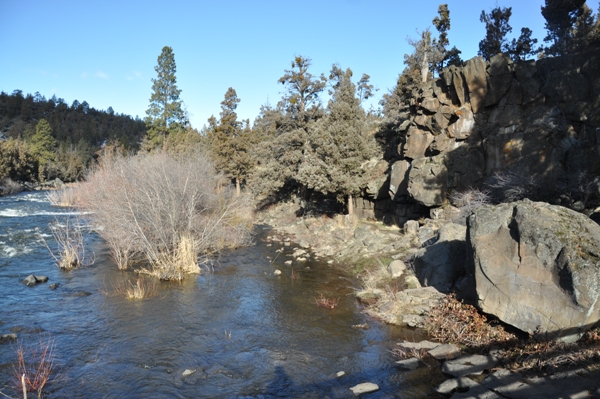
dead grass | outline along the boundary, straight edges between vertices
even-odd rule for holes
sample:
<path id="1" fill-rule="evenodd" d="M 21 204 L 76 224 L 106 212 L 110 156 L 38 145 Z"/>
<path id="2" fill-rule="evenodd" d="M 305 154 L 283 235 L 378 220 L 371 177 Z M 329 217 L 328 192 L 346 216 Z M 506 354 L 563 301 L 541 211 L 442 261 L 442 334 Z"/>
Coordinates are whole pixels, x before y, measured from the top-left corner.
<path id="1" fill-rule="evenodd" d="M 83 223 L 79 217 L 69 217 L 61 223 L 57 218 L 50 226 L 51 232 L 55 243 L 52 247 L 43 237 L 42 239 L 59 268 L 65 270 L 70 270 L 88 264 L 92 264 L 93 260 L 86 260 L 86 253 L 84 243 L 84 238 L 82 228 Z"/>
<path id="2" fill-rule="evenodd" d="M 42 397 L 42 391 L 44 387 L 51 379 L 54 371 L 55 343 L 54 338 L 49 338 L 45 339 L 41 338 L 38 345 L 30 346 L 25 346 L 21 340 L 17 341 L 14 350 L 17 357 L 16 363 L 13 367 L 14 386 L 18 391 L 29 392 L 37 392 L 38 399 Z"/>
<path id="3" fill-rule="evenodd" d="M 470 347 L 488 347 L 496 344 L 513 340 L 517 337 L 506 331 L 501 325 L 490 323 L 484 315 L 480 314 L 474 306 L 466 304 L 456 299 L 455 294 L 451 294 L 442 299 L 437 307 L 432 308 L 427 317 L 425 323 L 425 329 L 431 337 L 442 343 L 453 343 Z"/>
<path id="4" fill-rule="evenodd" d="M 512 370 L 524 372 L 530 372 L 549 371 L 583 367 L 593 370 L 598 370 L 600 362 L 600 327 L 593 330 L 587 331 L 579 341 L 575 343 L 568 344 L 558 340 L 540 340 L 537 336 L 513 345 L 504 347 L 500 354 L 500 366 Z"/>
<path id="5" fill-rule="evenodd" d="M 158 295 L 158 287 L 155 281 L 146 281 L 140 273 L 135 283 L 129 280 L 112 284 L 112 289 L 110 292 L 106 289 L 101 291 L 106 295 L 124 297 L 133 300 L 144 300 L 152 298 Z"/>
<path id="6" fill-rule="evenodd" d="M 49 201 L 53 206 L 66 207 L 73 207 L 77 205 L 80 201 L 77 197 L 77 193 L 76 189 L 72 187 L 67 188 L 58 190 L 52 190 L 47 193 L 46 196 Z"/>
<path id="7" fill-rule="evenodd" d="M 550 371 L 578 367 L 597 368 L 600 363 L 600 327 L 587 331 L 578 342 L 569 344 L 556 339 L 543 337 L 535 335 L 525 339 L 521 339 L 505 330 L 499 323 L 491 323 L 472 306 L 458 301 L 453 294 L 442 299 L 437 307 L 432 308 L 426 319 L 425 327 L 430 336 L 441 343 L 451 343 L 462 345 L 467 351 L 485 353 L 492 347 L 498 348 L 497 355 L 500 360 L 498 366 L 515 371 L 530 372 Z M 395 355 L 402 358 L 411 357 L 417 357 L 421 355 L 400 349 L 393 351 Z"/>
<path id="8" fill-rule="evenodd" d="M 339 298 L 327 298 L 322 294 L 320 294 L 318 298 L 315 298 L 315 301 L 318 307 L 321 307 L 329 309 L 333 309 L 338 306 Z"/>
<path id="9" fill-rule="evenodd" d="M 2 178 L 4 179 L 0 179 L 0 196 L 15 194 L 20 192 L 23 191 L 23 187 L 18 183 L 9 178 Z"/>

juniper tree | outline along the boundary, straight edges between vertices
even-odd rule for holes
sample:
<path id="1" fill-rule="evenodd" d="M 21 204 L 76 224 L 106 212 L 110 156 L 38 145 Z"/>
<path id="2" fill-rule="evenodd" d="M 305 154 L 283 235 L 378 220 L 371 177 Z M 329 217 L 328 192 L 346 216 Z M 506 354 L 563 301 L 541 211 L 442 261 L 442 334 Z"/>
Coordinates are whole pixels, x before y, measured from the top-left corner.
<path id="1" fill-rule="evenodd" d="M 506 46 L 506 50 L 514 61 L 525 60 L 529 56 L 536 54 L 540 50 L 534 45 L 537 43 L 537 39 L 531 38 L 532 32 L 529 28 L 525 27 L 521 29 L 521 34 L 518 39 L 514 39 Z"/>
<path id="2" fill-rule="evenodd" d="M 292 68 L 285 71 L 284 75 L 277 81 L 286 87 L 283 96 L 276 109 L 271 111 L 269 115 L 275 118 L 275 137 L 263 147 L 269 150 L 262 152 L 265 156 L 253 177 L 254 186 L 257 192 L 264 194 L 278 192 L 284 188 L 291 189 L 298 189 L 303 198 L 309 195 L 304 186 L 297 178 L 298 171 L 305 159 L 304 152 L 308 137 L 308 127 L 321 117 L 323 113 L 319 96 L 323 92 L 327 80 L 324 75 L 317 77 L 312 75 L 309 71 L 312 59 L 297 55 L 292 62 Z"/>
<path id="3" fill-rule="evenodd" d="M 247 123 L 243 127 L 243 123 L 237 120 L 237 113 L 235 112 L 240 101 L 235 90 L 230 87 L 226 93 L 224 99 L 221 103 L 221 109 L 219 122 L 213 116 L 209 120 L 208 136 L 212 154 L 218 170 L 229 178 L 235 181 L 237 195 L 240 195 L 241 183 L 247 178 L 252 166 L 250 152 L 252 145 L 252 132 Z"/>
<path id="4" fill-rule="evenodd" d="M 553 55 L 560 55 L 565 54 L 570 51 L 573 44 L 575 30 L 574 28 L 577 21 L 584 12 L 585 0 L 545 0 L 545 6 L 540 7 L 542 14 L 546 21 L 545 27 L 549 33 L 544 39 L 545 43 L 550 41 L 551 45 L 545 48 L 546 54 Z M 579 24 L 585 25 L 585 17 Z"/>
<path id="5" fill-rule="evenodd" d="M 454 46 L 450 49 L 448 49 L 449 44 L 448 35 L 451 26 L 450 17 L 450 11 L 447 4 L 441 4 L 438 8 L 438 15 L 432 21 L 432 22 L 439 34 L 438 38 L 433 38 L 433 45 L 438 47 L 438 48 L 441 53 L 442 59 L 440 62 L 433 66 L 438 75 L 444 67 L 451 65 L 461 66 L 463 63 L 460 57 L 461 51 Z"/>
<path id="6" fill-rule="evenodd" d="M 509 21 L 512 11 L 511 7 L 505 8 L 496 7 L 488 14 L 482 11 L 480 17 L 480 21 L 486 25 L 486 35 L 484 39 L 479 42 L 479 49 L 478 54 L 482 56 L 485 60 L 489 60 L 495 55 L 500 53 L 505 49 L 506 43 L 506 35 L 512 31 Z"/>
<path id="7" fill-rule="evenodd" d="M 177 88 L 176 71 L 176 65 L 173 52 L 171 47 L 165 46 L 157 59 L 158 65 L 154 68 L 157 73 L 157 78 L 152 80 L 153 83 L 149 106 L 146 112 L 147 116 L 145 120 L 147 128 L 148 142 L 147 144 L 150 149 L 155 148 L 161 145 L 168 134 L 173 131 L 185 127 L 188 123 L 185 113 L 182 108 L 182 103 L 179 98 L 181 90 Z"/>
<path id="8" fill-rule="evenodd" d="M 299 170 L 299 179 L 308 187 L 325 194 L 335 193 L 339 200 L 346 201 L 349 214 L 353 214 L 353 197 L 358 194 L 367 185 L 365 173 L 361 166 L 376 154 L 376 144 L 373 137 L 368 130 L 366 114 L 360 104 L 362 100 L 356 96 L 356 87 L 352 81 L 352 72 L 349 68 L 345 71 L 335 64 L 330 72 L 330 79 L 333 83 L 332 97 L 327 106 L 327 115 L 311 126 L 309 134 L 309 140 L 305 148 L 304 159 Z M 367 83 L 363 74 L 362 84 Z"/>

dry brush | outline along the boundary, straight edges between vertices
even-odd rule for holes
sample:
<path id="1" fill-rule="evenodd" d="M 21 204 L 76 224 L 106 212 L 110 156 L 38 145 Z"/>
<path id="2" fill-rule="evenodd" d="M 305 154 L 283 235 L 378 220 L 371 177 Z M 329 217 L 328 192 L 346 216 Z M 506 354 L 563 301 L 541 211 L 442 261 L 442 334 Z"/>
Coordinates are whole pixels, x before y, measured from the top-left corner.
<path id="1" fill-rule="evenodd" d="M 251 219 L 252 214 L 249 199 L 244 196 L 236 196 L 234 191 L 228 188 L 205 154 L 199 152 L 184 154 L 172 154 L 158 152 L 151 154 L 140 154 L 133 156 L 110 154 L 103 159 L 99 166 L 79 188 L 83 207 L 90 212 L 94 223 L 99 226 L 98 232 L 106 241 L 119 268 L 124 269 L 133 262 L 141 260 L 147 265 L 142 270 L 163 280 L 182 280 L 187 273 L 200 273 L 199 256 L 203 254 L 207 255 L 226 247 L 246 245 L 250 241 Z"/>

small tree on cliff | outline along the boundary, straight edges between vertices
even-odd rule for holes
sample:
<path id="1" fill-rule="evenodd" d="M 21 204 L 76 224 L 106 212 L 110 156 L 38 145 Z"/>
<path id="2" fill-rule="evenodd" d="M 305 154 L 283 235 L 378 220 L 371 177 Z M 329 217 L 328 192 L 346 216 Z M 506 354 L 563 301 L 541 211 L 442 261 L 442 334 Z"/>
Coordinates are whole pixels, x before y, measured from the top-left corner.
<path id="1" fill-rule="evenodd" d="M 167 135 L 174 130 L 184 128 L 188 123 L 185 113 L 182 108 L 182 104 L 179 98 L 181 90 L 177 88 L 176 75 L 176 66 L 173 52 L 171 47 L 165 46 L 157 59 L 158 65 L 154 68 L 157 73 L 157 78 L 152 80 L 152 93 L 149 106 L 146 112 L 147 116 L 145 122 L 147 127 L 148 141 L 147 146 L 151 149 L 161 146 Z"/>
<path id="2" fill-rule="evenodd" d="M 434 68 L 438 74 L 439 74 L 444 67 L 451 65 L 461 66 L 463 62 L 460 58 L 461 51 L 456 48 L 455 46 L 450 49 L 448 49 L 449 44 L 448 35 L 451 25 L 450 18 L 450 11 L 447 4 L 441 4 L 438 8 L 438 15 L 431 21 L 439 33 L 439 37 L 433 39 L 433 45 L 438 47 L 442 55 L 442 59 Z"/>
<path id="3" fill-rule="evenodd" d="M 479 42 L 479 49 L 478 54 L 482 56 L 485 60 L 489 60 L 497 54 L 501 53 L 506 45 L 506 35 L 512 31 L 509 21 L 512 11 L 511 7 L 505 8 L 495 7 L 488 15 L 482 10 L 480 17 L 480 21 L 486 25 L 486 35 L 484 39 Z"/>
<path id="4" fill-rule="evenodd" d="M 436 43 L 432 41 L 432 37 L 429 28 L 428 28 L 420 33 L 422 39 L 418 40 L 408 39 L 409 44 L 414 47 L 414 52 L 411 54 L 405 54 L 404 59 L 404 63 L 412 70 L 419 70 L 420 72 L 422 82 L 426 82 L 429 76 L 431 66 L 439 65 L 439 63 L 443 61 L 444 55 L 440 47 Z"/>
<path id="5" fill-rule="evenodd" d="M 368 130 L 365 112 L 360 105 L 361 99 L 356 97 L 356 86 L 351 82 L 352 72 L 349 68 L 344 72 L 339 66 L 333 65 L 330 75 L 330 79 L 333 83 L 333 92 L 327 108 L 328 112 L 327 116 L 312 125 L 304 155 L 305 159 L 299 170 L 299 178 L 307 187 L 323 193 L 337 193 L 338 200 L 346 201 L 349 214 L 353 214 L 353 199 L 367 183 L 365 173 L 361 166 L 375 155 L 377 150 L 375 140 Z M 368 84 L 363 74 L 361 84 Z"/>
<path id="6" fill-rule="evenodd" d="M 513 39 L 511 43 L 506 46 L 506 50 L 514 61 L 519 61 L 524 60 L 528 57 L 536 54 L 540 50 L 536 47 L 537 39 L 531 38 L 532 32 L 529 28 L 525 27 L 521 29 L 521 34 L 518 39 Z"/>

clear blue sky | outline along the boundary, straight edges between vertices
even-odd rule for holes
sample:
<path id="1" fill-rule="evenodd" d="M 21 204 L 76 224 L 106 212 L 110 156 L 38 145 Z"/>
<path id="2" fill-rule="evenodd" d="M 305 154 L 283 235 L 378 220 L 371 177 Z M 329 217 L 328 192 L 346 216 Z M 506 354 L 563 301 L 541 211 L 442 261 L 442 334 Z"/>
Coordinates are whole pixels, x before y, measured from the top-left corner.
<path id="1" fill-rule="evenodd" d="M 177 81 L 194 127 L 201 128 L 212 114 L 218 117 L 221 102 L 228 88 L 233 86 L 241 100 L 238 110 L 240 118 L 254 120 L 262 103 L 276 104 L 283 88 L 277 81 L 289 67 L 295 53 L 313 59 L 312 73 L 318 75 L 329 71 L 334 62 L 345 68 L 350 67 L 357 78 L 363 73 L 369 73 L 373 84 L 380 89 L 372 103 L 376 105 L 382 94 L 394 86 L 398 75 L 403 70 L 403 55 L 412 50 L 405 39 L 430 26 L 441 0 L 385 0 L 255 1 L 247 0 L 193 1 L 120 1 L 0 0 L 0 90 L 9 93 L 16 89 L 32 94 L 38 91 L 49 99 L 53 94 L 70 104 L 76 99 L 98 109 L 113 107 L 114 111 L 144 118 L 151 92 L 151 79 L 155 77 L 154 67 L 163 46 L 172 46 L 177 66 Z M 497 5 L 512 8 L 512 37 L 517 36 L 523 26 L 529 27 L 540 41 L 545 36 L 544 23 L 540 10 L 543 0 L 502 1 L 498 0 L 448 0 L 451 18 L 450 43 L 461 49 L 464 60 L 475 56 L 485 30 L 478 18 L 482 10 L 488 11 Z M 598 9 L 598 0 L 587 1 L 595 13 Z"/>

